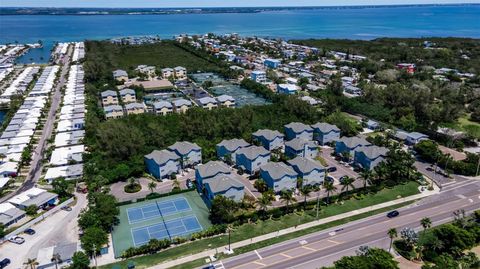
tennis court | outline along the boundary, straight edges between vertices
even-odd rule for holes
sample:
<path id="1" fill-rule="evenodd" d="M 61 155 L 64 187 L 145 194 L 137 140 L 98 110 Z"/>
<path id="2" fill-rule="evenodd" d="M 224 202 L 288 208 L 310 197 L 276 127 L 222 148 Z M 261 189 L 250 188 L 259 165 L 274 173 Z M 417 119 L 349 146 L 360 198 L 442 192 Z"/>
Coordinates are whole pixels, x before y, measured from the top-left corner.
<path id="1" fill-rule="evenodd" d="M 191 211 L 191 207 L 186 199 L 182 197 L 159 202 L 155 202 L 144 205 L 138 207 L 132 208 L 127 209 L 127 213 L 128 219 L 130 224 L 136 223 L 155 218 L 163 216 L 167 216 L 181 212 Z"/>
<path id="2" fill-rule="evenodd" d="M 194 215 L 187 216 L 175 219 L 152 225 L 130 229 L 135 247 L 137 247 L 147 243 L 152 239 L 156 239 L 160 240 L 165 239 L 171 239 L 192 234 L 193 232 L 197 232 L 203 230 L 196 216 Z"/>

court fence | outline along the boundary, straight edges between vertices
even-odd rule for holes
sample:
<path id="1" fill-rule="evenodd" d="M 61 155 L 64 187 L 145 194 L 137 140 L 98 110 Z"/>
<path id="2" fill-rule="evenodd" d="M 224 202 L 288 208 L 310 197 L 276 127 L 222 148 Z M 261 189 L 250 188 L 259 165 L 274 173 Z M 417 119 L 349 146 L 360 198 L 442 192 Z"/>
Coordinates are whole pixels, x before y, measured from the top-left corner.
<path id="1" fill-rule="evenodd" d="M 195 187 L 191 187 L 193 188 L 178 190 L 174 190 L 168 193 L 161 193 L 163 194 L 157 193 L 151 193 L 147 195 L 143 198 L 136 199 L 124 201 L 116 203 L 116 206 L 121 206 L 139 202 L 165 197 L 178 194 L 194 191 L 195 189 Z"/>

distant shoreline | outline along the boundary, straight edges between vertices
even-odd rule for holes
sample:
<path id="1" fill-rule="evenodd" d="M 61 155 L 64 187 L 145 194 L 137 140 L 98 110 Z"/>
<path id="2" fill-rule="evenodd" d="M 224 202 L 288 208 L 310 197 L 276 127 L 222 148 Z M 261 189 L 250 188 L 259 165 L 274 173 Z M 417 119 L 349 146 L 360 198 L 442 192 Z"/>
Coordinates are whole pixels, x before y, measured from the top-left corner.
<path id="1" fill-rule="evenodd" d="M 55 15 L 59 16 L 66 15 L 89 16 L 96 15 L 160 15 L 183 14 L 209 14 L 232 13 L 257 13 L 277 11 L 300 10 L 333 9 L 357 9 L 380 8 L 392 8 L 425 7 L 437 6 L 446 7 L 450 6 L 454 7 L 463 6 L 478 6 L 480 3 L 464 3 L 460 4 L 416 4 L 394 5 L 370 5 L 324 6 L 296 6 L 274 7 L 195 7 L 173 8 L 102 8 L 88 7 L 80 8 L 68 7 L 64 8 L 46 7 L 0 7 L 0 16 L 5 15 Z"/>

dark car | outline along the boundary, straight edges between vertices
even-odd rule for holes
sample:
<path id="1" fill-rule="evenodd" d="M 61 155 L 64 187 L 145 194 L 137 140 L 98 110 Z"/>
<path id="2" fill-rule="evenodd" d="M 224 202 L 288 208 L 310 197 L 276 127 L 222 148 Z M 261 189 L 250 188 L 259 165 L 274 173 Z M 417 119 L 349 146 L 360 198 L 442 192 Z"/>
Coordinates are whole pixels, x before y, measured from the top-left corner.
<path id="1" fill-rule="evenodd" d="M 327 181 L 331 183 L 334 183 L 334 178 L 330 176 L 327 176 L 326 178 L 326 182 Z"/>
<path id="2" fill-rule="evenodd" d="M 328 167 L 327 170 L 327 172 L 331 173 L 337 171 L 337 168 L 333 166 L 332 167 Z"/>
<path id="3" fill-rule="evenodd" d="M 399 214 L 400 213 L 396 210 L 389 212 L 387 215 L 388 218 L 393 218 L 398 216 Z"/>
<path id="4" fill-rule="evenodd" d="M 37 232 L 36 231 L 30 228 L 27 229 L 23 232 L 29 235 L 33 235 Z"/>
<path id="5" fill-rule="evenodd" d="M 1 261 L 0 262 L 0 269 L 2 269 L 9 265 L 11 263 L 10 259 L 6 258 Z"/>

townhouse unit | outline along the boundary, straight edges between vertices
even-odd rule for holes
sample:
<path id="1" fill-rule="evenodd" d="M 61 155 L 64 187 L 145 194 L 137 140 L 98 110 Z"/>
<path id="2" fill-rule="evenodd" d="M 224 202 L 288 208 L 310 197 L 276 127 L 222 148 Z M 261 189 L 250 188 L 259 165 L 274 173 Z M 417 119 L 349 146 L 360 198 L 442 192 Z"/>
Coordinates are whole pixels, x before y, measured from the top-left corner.
<path id="1" fill-rule="evenodd" d="M 109 90 L 101 92 L 102 104 L 104 106 L 112 105 L 116 105 L 120 102 L 118 102 L 117 92 L 112 90 Z"/>
<path id="2" fill-rule="evenodd" d="M 186 68 L 179 66 L 178 66 L 174 68 L 174 71 L 176 79 L 185 79 L 187 76 L 187 72 Z"/>
<path id="3" fill-rule="evenodd" d="M 145 107 L 143 103 L 129 103 L 125 105 L 125 110 L 127 114 L 127 115 L 138 114 L 143 114 L 145 111 Z"/>
<path id="4" fill-rule="evenodd" d="M 276 194 L 282 191 L 293 190 L 297 187 L 297 178 L 298 174 L 289 166 L 281 162 L 270 162 L 260 167 L 260 178 L 264 180 L 269 188 L 273 190 Z"/>
<path id="5" fill-rule="evenodd" d="M 244 197 L 244 190 L 245 186 L 237 179 L 236 179 L 234 174 L 219 174 L 213 177 L 203 180 L 204 187 L 204 191 L 208 200 L 212 201 L 216 196 L 221 195 L 227 198 L 231 199 L 236 202 L 241 202 Z"/>
<path id="6" fill-rule="evenodd" d="M 192 143 L 187 141 L 183 141 L 181 142 L 177 142 L 167 148 L 169 150 L 175 153 L 179 157 L 180 163 L 182 168 L 184 168 L 196 165 L 202 163 L 202 152 L 201 148 L 196 143 Z"/>
<path id="7" fill-rule="evenodd" d="M 171 68 L 165 68 L 161 69 L 161 74 L 164 79 L 168 79 L 174 75 L 174 70 Z"/>
<path id="8" fill-rule="evenodd" d="M 197 100 L 199 105 L 200 106 L 205 109 L 211 110 L 217 107 L 218 107 L 218 103 L 216 99 L 208 96 L 206 97 L 200 98 Z"/>
<path id="9" fill-rule="evenodd" d="M 223 162 L 219 161 L 210 161 L 204 164 L 200 164 L 195 167 L 195 178 L 197 185 L 200 191 L 204 187 L 203 184 L 204 180 L 206 180 L 210 178 L 212 178 L 218 175 L 228 175 L 232 174 L 232 170 L 228 165 Z"/>
<path id="10" fill-rule="evenodd" d="M 227 107 L 232 108 L 230 107 L 235 107 L 235 100 L 232 96 L 228 95 L 219 95 L 221 96 L 216 97 L 219 106 Z"/>
<path id="11" fill-rule="evenodd" d="M 242 169 L 249 174 L 252 175 L 258 171 L 259 171 L 260 166 L 264 165 L 270 161 L 270 152 L 262 147 L 256 146 L 253 146 L 240 149 L 236 152 L 236 166 L 240 169 Z"/>
<path id="12" fill-rule="evenodd" d="M 251 79 L 258 83 L 265 83 L 267 79 L 266 73 L 265 71 L 255 70 L 256 71 L 252 71 L 250 75 L 250 79 Z"/>
<path id="13" fill-rule="evenodd" d="M 277 59 L 273 59 L 269 58 L 264 60 L 264 65 L 269 68 L 275 69 L 279 67 L 281 63 L 281 61 Z"/>
<path id="14" fill-rule="evenodd" d="M 324 145 L 328 143 L 334 142 L 340 139 L 340 129 L 336 126 L 331 124 L 325 123 L 317 123 L 313 125 L 312 126 L 314 134 L 314 139 L 316 142 L 317 140 L 320 145 Z"/>
<path id="15" fill-rule="evenodd" d="M 146 75 L 150 77 L 155 77 L 156 75 L 156 67 L 154 66 L 140 65 L 134 70 L 137 72 Z"/>
<path id="16" fill-rule="evenodd" d="M 173 104 L 167 101 L 159 101 L 157 102 L 153 103 L 153 110 L 155 114 L 165 116 L 165 115 L 173 113 Z"/>
<path id="17" fill-rule="evenodd" d="M 283 148 L 284 142 L 284 136 L 283 134 L 276 130 L 262 129 L 258 130 L 252 134 L 253 140 L 260 142 L 264 148 L 270 151 Z"/>
<path id="18" fill-rule="evenodd" d="M 113 78 L 118 81 L 128 81 L 128 75 L 126 71 L 125 70 L 117 69 L 119 70 L 115 70 L 111 73 L 113 73 Z"/>
<path id="19" fill-rule="evenodd" d="M 298 174 L 298 176 L 302 178 L 302 186 L 309 185 L 322 185 L 324 181 L 326 173 L 326 168 L 319 163 L 319 162 L 309 158 L 301 157 L 296 157 L 296 158 L 289 160 L 288 163 Z"/>
<path id="20" fill-rule="evenodd" d="M 286 137 L 287 140 L 291 140 L 295 138 L 300 138 L 306 140 L 313 140 L 313 129 L 308 125 L 298 122 L 294 122 L 287 124 L 284 126 Z"/>
<path id="21" fill-rule="evenodd" d="M 366 170 L 370 170 L 376 167 L 380 163 L 384 161 L 388 153 L 388 149 L 384 147 L 380 147 L 373 145 L 369 146 L 363 146 L 356 149 L 354 155 L 354 164 Z"/>
<path id="22" fill-rule="evenodd" d="M 178 174 L 180 167 L 180 163 L 179 159 L 180 159 L 178 155 L 168 150 L 154 150 L 149 154 L 144 156 L 144 160 L 148 173 L 152 175 L 156 178 L 162 180 L 160 179 L 169 178 L 173 174 Z"/>
<path id="23" fill-rule="evenodd" d="M 356 136 L 352 137 L 343 137 L 336 141 L 335 146 L 335 153 L 338 155 L 348 156 L 348 160 L 354 157 L 355 150 L 363 146 L 367 146 L 365 147 L 371 146 L 371 144 L 363 138 L 362 138 Z"/>
<path id="24" fill-rule="evenodd" d="M 127 104 L 128 103 L 136 102 L 136 94 L 134 90 L 132 89 L 127 88 L 119 91 L 120 96 L 123 102 L 123 103 Z"/>
<path id="25" fill-rule="evenodd" d="M 318 150 L 318 146 L 316 142 L 307 140 L 300 138 L 296 138 L 289 141 L 285 142 L 285 153 L 288 157 L 293 158 L 298 156 L 303 157 L 311 158 L 315 158 L 317 157 L 319 152 Z"/>
<path id="26" fill-rule="evenodd" d="M 177 99 L 172 101 L 173 108 L 176 113 L 186 113 L 186 111 L 192 107 L 192 103 L 190 100 L 184 99 Z"/>
<path id="27" fill-rule="evenodd" d="M 124 116 L 124 112 L 122 106 L 118 105 L 110 105 L 104 107 L 104 111 L 106 119 L 113 119 L 120 118 Z"/>
<path id="28" fill-rule="evenodd" d="M 224 160 L 230 159 L 231 162 L 235 162 L 236 158 L 236 153 L 239 149 L 252 146 L 243 139 L 231 139 L 229 140 L 223 140 L 219 143 L 216 146 L 217 157 Z"/>

